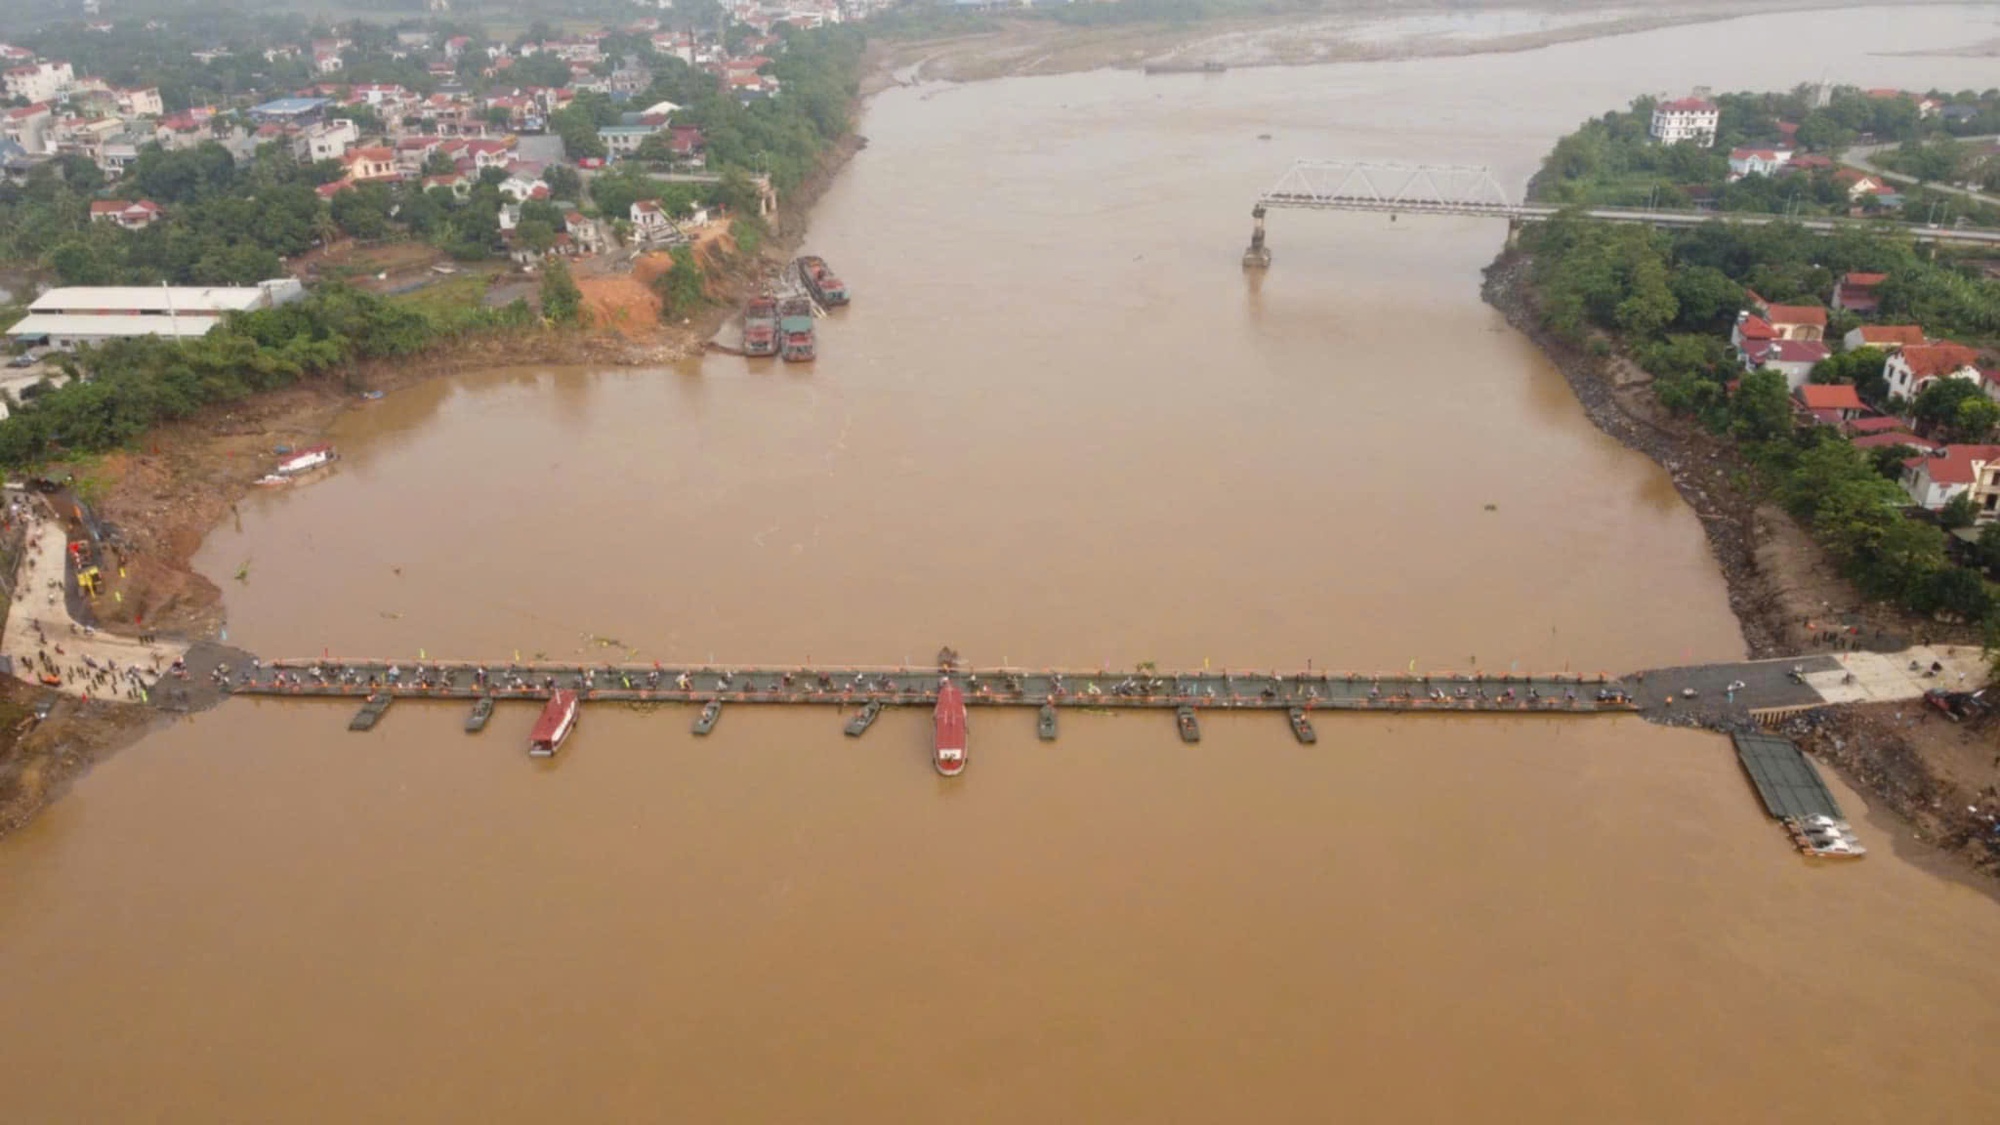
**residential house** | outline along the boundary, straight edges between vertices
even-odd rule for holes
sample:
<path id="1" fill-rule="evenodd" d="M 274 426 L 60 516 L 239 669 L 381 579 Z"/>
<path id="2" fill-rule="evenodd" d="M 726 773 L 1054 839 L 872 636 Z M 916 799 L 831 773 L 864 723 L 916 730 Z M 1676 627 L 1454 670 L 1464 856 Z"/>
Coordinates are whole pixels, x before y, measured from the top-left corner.
<path id="1" fill-rule="evenodd" d="M 1670 144 L 1691 141 L 1706 147 L 1713 147 L 1719 125 L 1719 106 L 1702 96 L 1659 101 L 1653 110 L 1649 134 L 1661 143 Z"/>
<path id="2" fill-rule="evenodd" d="M 699 168 L 705 166 L 705 136 L 698 126 L 671 126 L 669 144 L 675 163 L 686 167 Z"/>
<path id="3" fill-rule="evenodd" d="M 1913 401 L 1925 386 L 1940 378 L 1956 378 L 1968 380 L 1983 386 L 1985 381 L 1983 375 L 1976 366 L 1977 353 L 1971 348 L 1959 344 L 1944 342 L 1918 345 L 1906 345 L 1889 356 L 1884 371 L 1892 395 Z"/>
<path id="4" fill-rule="evenodd" d="M 422 182 L 425 191 L 435 188 L 441 188 L 450 192 L 455 199 L 462 200 L 469 198 L 474 184 L 473 180 L 462 174 L 426 176 Z"/>
<path id="5" fill-rule="evenodd" d="M 596 221 L 572 210 L 565 213 L 563 217 L 566 232 L 581 251 L 587 253 L 596 253 L 602 249 L 604 244 L 601 229 Z"/>
<path id="6" fill-rule="evenodd" d="M 1854 386 L 1845 384 L 1823 385 L 1807 383 L 1798 387 L 1793 394 L 1798 404 L 1815 424 L 1837 425 L 1865 416 L 1870 411 L 1860 399 Z"/>
<path id="7" fill-rule="evenodd" d="M 1729 155 L 1729 181 L 1734 182 L 1751 175 L 1773 176 L 1789 163 L 1793 155 L 1792 150 L 1784 148 L 1760 148 L 1740 147 L 1732 150 Z"/>
<path id="8" fill-rule="evenodd" d="M 352 149 L 340 158 L 345 166 L 344 182 L 351 183 L 394 181 L 403 178 L 396 166 L 394 150 L 380 145 Z"/>
<path id="9" fill-rule="evenodd" d="M 598 135 L 609 157 L 615 159 L 631 157 L 648 138 L 661 131 L 659 125 L 632 124 L 607 126 L 598 129 Z"/>
<path id="10" fill-rule="evenodd" d="M 1879 308 L 1880 302 L 1878 288 L 1887 278 L 1888 274 L 1849 272 L 1843 276 L 1835 286 L 1830 303 L 1833 308 L 1863 315 L 1873 315 Z"/>
<path id="11" fill-rule="evenodd" d="M 1923 329 L 1915 325 L 1863 325 L 1852 330 L 1843 337 L 1844 350 L 1851 351 L 1864 347 L 1872 347 L 1887 352 L 1914 345 L 1921 345 L 1927 342 Z"/>
<path id="12" fill-rule="evenodd" d="M 1979 117 L 1980 111 L 1979 106 L 1967 104 L 1954 104 L 1943 107 L 1941 116 L 1946 125 L 1964 125 L 1970 123 Z"/>
<path id="13" fill-rule="evenodd" d="M 1754 291 L 1746 291 L 1751 304 L 1751 310 L 1771 327 L 1774 339 L 1791 340 L 1822 340 L 1826 325 L 1826 309 L 1816 306 L 1797 306 L 1773 304 L 1765 300 Z"/>
<path id="14" fill-rule="evenodd" d="M 537 179 L 534 172 L 524 170 L 512 173 L 498 187 L 498 193 L 518 203 L 533 199 L 546 200 L 550 198 L 550 190 L 547 184 Z"/>
<path id="15" fill-rule="evenodd" d="M 92 222 L 110 222 L 128 230 L 144 229 L 164 217 L 164 210 L 156 203 L 150 200 L 142 199 L 134 202 L 119 200 L 93 200 L 89 206 L 89 217 Z"/>
<path id="16" fill-rule="evenodd" d="M 1813 367 L 1830 356 L 1830 352 L 1824 343 L 1818 341 L 1776 339 L 1763 341 L 1750 341 L 1741 350 L 1742 364 L 1747 371 L 1770 369 L 1780 372 L 1785 378 L 1788 391 L 1795 391 L 1807 383 Z"/>
<path id="17" fill-rule="evenodd" d="M 142 148 L 153 143 L 153 137 L 145 135 L 136 136 L 128 132 L 106 137 L 100 145 L 96 163 L 107 176 L 121 176 L 135 163 Z"/>
<path id="18" fill-rule="evenodd" d="M 119 89 L 114 91 L 117 105 L 121 113 L 131 117 L 158 117 L 164 115 L 164 105 L 158 87 Z"/>
<path id="19" fill-rule="evenodd" d="M 1882 206 L 1899 206 L 1901 201 L 1901 195 L 1883 179 L 1848 167 L 1841 167 L 1834 172 L 1835 181 L 1844 186 L 1852 204 L 1859 205 L 1872 201 Z"/>
<path id="20" fill-rule="evenodd" d="M 54 117 L 47 103 L 36 103 L 28 106 L 8 109 L 0 117 L 0 135 L 18 144 L 25 153 L 38 155 L 50 152 L 48 133 Z"/>
<path id="21" fill-rule="evenodd" d="M 297 160 L 308 163 L 329 160 L 342 159 L 360 140 L 359 129 L 353 121 L 343 118 L 309 126 L 294 138 L 294 149 Z"/>
<path id="22" fill-rule="evenodd" d="M 1933 511 L 1941 509 L 1955 496 L 1969 493 L 1991 465 L 2000 460 L 2000 445 L 1976 445 L 1954 444 L 1942 447 L 1907 463 L 1901 478 L 1902 486 L 1917 506 Z"/>
<path id="23" fill-rule="evenodd" d="M 679 237 L 679 230 L 659 202 L 652 200 L 642 200 L 631 203 L 629 215 L 636 241 L 647 242 L 674 240 Z"/>
<path id="24" fill-rule="evenodd" d="M 5 97 L 12 99 L 23 99 L 31 103 L 52 101 L 69 92 L 76 79 L 70 62 L 53 62 L 41 62 L 9 68 L 0 73 L 0 85 L 4 85 Z"/>
<path id="25" fill-rule="evenodd" d="M 1973 497 L 1978 522 L 1988 522 L 2000 517 L 2000 461 L 1989 461 L 1981 470 L 1973 486 Z"/>

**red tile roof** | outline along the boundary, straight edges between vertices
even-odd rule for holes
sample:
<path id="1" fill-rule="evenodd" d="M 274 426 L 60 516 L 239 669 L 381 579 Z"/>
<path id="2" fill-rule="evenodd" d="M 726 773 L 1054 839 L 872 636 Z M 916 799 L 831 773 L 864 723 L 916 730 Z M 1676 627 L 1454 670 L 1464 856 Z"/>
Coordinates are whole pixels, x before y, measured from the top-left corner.
<path id="1" fill-rule="evenodd" d="M 1914 376 L 1924 378 L 1943 376 L 1974 365 L 1978 355 L 1972 348 L 1952 343 L 1937 343 L 1903 347 L 1901 353 L 1902 359 Z"/>
<path id="2" fill-rule="evenodd" d="M 1842 284 L 1847 286 L 1862 287 L 1875 287 L 1888 279 L 1888 273 L 1873 273 L 1851 272 L 1843 277 Z"/>
<path id="3" fill-rule="evenodd" d="M 1901 429 L 1905 424 L 1898 418 L 1882 416 L 1855 419 L 1844 424 L 1850 433 L 1876 433 Z"/>
<path id="4" fill-rule="evenodd" d="M 1928 450 L 1936 448 L 1934 443 L 1899 429 L 1892 429 L 1850 439 L 1850 444 L 1856 448 L 1869 449 L 1898 446 L 1907 446 L 1923 450 Z"/>
<path id="5" fill-rule="evenodd" d="M 1904 347 L 1924 344 L 1926 339 L 1922 327 L 1913 325 L 1864 325 L 1857 330 L 1863 345 L 1889 345 Z"/>
<path id="6" fill-rule="evenodd" d="M 1799 325 L 1824 327 L 1826 323 L 1826 310 L 1818 306 L 1790 306 L 1773 304 L 1767 306 L 1764 316 L 1773 325 Z"/>
<path id="7" fill-rule="evenodd" d="M 1659 104 L 1658 108 L 1663 111 L 1674 112 L 1705 112 L 1718 110 L 1717 104 L 1705 99 L 1689 97 L 1667 101 Z"/>
<path id="8" fill-rule="evenodd" d="M 1939 484 L 1974 484 L 1979 469 L 1988 462 L 2000 457 L 2000 445 L 1946 445 L 1943 455 L 1924 459 L 1922 465 L 1932 482 Z"/>
<path id="9" fill-rule="evenodd" d="M 1775 329 L 1767 322 L 1758 316 L 1751 314 L 1744 317 L 1738 326 L 1737 332 L 1744 340 L 1768 340 L 1776 337 Z"/>
<path id="10" fill-rule="evenodd" d="M 1855 388 L 1847 384 L 1829 385 L 1805 384 L 1797 390 L 1798 399 L 1810 410 L 1865 410 L 1866 406 L 1861 401 Z"/>

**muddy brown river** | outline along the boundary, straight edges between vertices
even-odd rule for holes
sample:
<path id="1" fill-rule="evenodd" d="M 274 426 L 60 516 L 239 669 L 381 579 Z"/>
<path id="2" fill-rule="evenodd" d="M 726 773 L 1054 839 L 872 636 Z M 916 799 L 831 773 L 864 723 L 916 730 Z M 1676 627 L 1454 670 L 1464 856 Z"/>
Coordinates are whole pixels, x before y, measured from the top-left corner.
<path id="1" fill-rule="evenodd" d="M 1815 1121 L 1981 1121 L 2000 1117 L 1990 1053 L 2000 1026 L 2000 911 L 1836 786 L 1874 852 L 1857 866 L 1808 866 L 1765 817 L 1724 740 L 1630 721 L 1337 717 L 1307 750 L 1271 715 L 1210 719 L 1199 747 L 1182 746 L 1164 716 L 1069 714 L 1053 747 L 1035 740 L 1032 712 L 975 714 L 970 770 L 954 783 L 930 773 L 923 715 L 892 712 L 855 743 L 829 711 L 730 710 L 711 739 L 691 738 L 686 709 L 592 709 L 553 767 L 525 758 L 532 707 L 505 703 L 483 736 L 463 735 L 458 707 L 400 705 L 371 736 L 346 733 L 346 706 L 241 701 L 166 729 L 110 761 L 0 851 L 0 1096 L 7 1121 Z M 505 370 L 423 385 L 346 418 L 339 472 L 307 490 L 254 497 L 205 547 L 204 568 L 227 587 L 231 640 L 266 654 L 896 662 L 952 644 L 973 660 L 1042 664 L 1617 670 L 1743 653 L 1700 528 L 1659 470 L 1593 430 L 1554 371 L 1476 293 L 1503 230 L 1485 221 L 1277 213 L 1268 277 L 1240 273 L 1250 201 L 1296 154 L 1490 163 L 1515 188 L 1561 131 L 1640 92 L 1835 80 L 1950 89 L 1993 84 L 1991 61 L 1889 56 L 1991 37 L 1989 8 L 1798 15 L 1660 32 L 1511 55 L 1163 78 L 1111 73 L 889 91 L 867 109 L 870 141 L 814 215 L 811 244 L 849 280 L 856 304 L 825 322 L 810 371 L 719 358 L 669 371 Z"/>

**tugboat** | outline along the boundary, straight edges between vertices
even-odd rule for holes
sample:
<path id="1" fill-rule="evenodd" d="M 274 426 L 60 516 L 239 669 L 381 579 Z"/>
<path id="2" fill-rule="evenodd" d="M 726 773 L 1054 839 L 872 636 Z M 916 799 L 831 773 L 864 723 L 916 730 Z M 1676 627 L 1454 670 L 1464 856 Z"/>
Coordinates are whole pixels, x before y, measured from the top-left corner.
<path id="1" fill-rule="evenodd" d="M 821 305 L 829 308 L 847 304 L 850 298 L 844 285 L 832 272 L 823 259 L 817 256 L 802 256 L 798 261 L 799 274 L 804 283 Z"/>
<path id="2" fill-rule="evenodd" d="M 776 298 L 767 293 L 752 298 L 746 305 L 744 315 L 743 354 L 750 357 L 764 357 L 776 355 L 779 349 L 778 326 L 778 310 Z"/>
<path id="3" fill-rule="evenodd" d="M 575 727 L 579 710 L 578 695 L 574 690 L 563 689 L 553 693 L 531 732 L 529 751 L 531 757 L 543 758 L 552 757 Z"/>
<path id="4" fill-rule="evenodd" d="M 466 733 L 478 733 L 485 728 L 494 710 L 495 702 L 492 696 L 488 695 L 477 699 L 465 721 L 464 726 Z"/>
<path id="5" fill-rule="evenodd" d="M 782 359 L 787 362 L 810 362 L 816 357 L 816 344 L 811 299 L 801 296 L 786 299 L 780 305 L 779 335 Z"/>
<path id="6" fill-rule="evenodd" d="M 707 702 L 692 726 L 693 733 L 699 736 L 706 736 L 711 732 L 719 718 L 722 705 L 720 701 L 711 700 Z"/>
<path id="7" fill-rule="evenodd" d="M 949 777 L 959 776 L 965 767 L 967 744 L 967 724 L 966 707 L 961 689 L 947 677 L 941 684 L 934 712 L 934 764 L 939 774 Z"/>
<path id="8" fill-rule="evenodd" d="M 1305 745 L 1311 745 L 1316 743 L 1316 732 L 1304 710 L 1300 708 L 1290 708 L 1289 713 L 1289 721 L 1293 732 L 1298 742 Z"/>
<path id="9" fill-rule="evenodd" d="M 849 737 L 859 737 L 865 733 L 879 715 L 883 707 L 883 703 L 879 701 L 870 701 L 854 716 L 848 722 L 845 727 L 845 734 Z"/>
<path id="10" fill-rule="evenodd" d="M 1199 743 L 1201 736 L 1194 709 L 1188 706 L 1181 706 L 1176 709 L 1176 718 L 1179 735 L 1184 743 L 1192 744 Z"/>

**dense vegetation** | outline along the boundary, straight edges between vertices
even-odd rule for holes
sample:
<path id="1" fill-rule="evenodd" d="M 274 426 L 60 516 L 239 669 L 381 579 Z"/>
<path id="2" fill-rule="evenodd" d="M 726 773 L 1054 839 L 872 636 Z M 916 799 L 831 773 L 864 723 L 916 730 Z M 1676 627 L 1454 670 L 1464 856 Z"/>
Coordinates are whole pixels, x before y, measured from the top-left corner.
<path id="1" fill-rule="evenodd" d="M 306 299 L 277 308 L 236 315 L 206 336 L 175 344 L 152 336 L 116 341 L 63 359 L 77 379 L 28 399 L 0 424 L 0 465 L 20 466 L 65 453 L 102 451 L 132 440 L 156 424 L 187 418 L 203 407 L 290 385 L 303 377 L 330 371 L 353 360 L 412 356 L 445 339 L 499 326 L 525 326 L 536 322 L 535 314 L 521 301 L 499 309 L 481 308 L 476 300 L 422 303 L 383 298 L 334 283 L 318 287 Z"/>
<path id="2" fill-rule="evenodd" d="M 1946 260 L 1930 261 L 1906 242 L 1856 231 L 1826 238 L 1786 223 L 1755 227 L 1716 224 L 1673 234 L 1636 226 L 1614 226 L 1565 215 L 1527 233 L 1523 245 L 1534 257 L 1533 277 L 1548 325 L 1567 337 L 1603 349 L 1618 345 L 1653 375 L 1661 403 L 1735 439 L 1778 497 L 1815 535 L 1862 590 L 1920 613 L 1944 613 L 1976 621 L 1994 611 L 1994 592 L 1977 574 L 1951 564 L 1939 526 L 1903 512 L 1908 499 L 1895 482 L 1905 451 L 1862 452 L 1827 427 L 1795 428 L 1783 375 L 1767 370 L 1745 374 L 1725 334 L 1749 287 L 1776 303 L 1820 304 L 1840 274 L 1853 270 L 1885 272 L 1883 320 L 1923 323 L 1934 335 L 1970 338 L 2000 335 L 2000 286 Z M 2000 412 L 1974 385 L 1946 379 L 1917 399 L 1917 422 L 1939 440 L 1979 441 L 1991 437 Z M 1863 348 L 1817 365 L 1814 382 L 1853 383 L 1864 398 L 1883 405 L 1882 353 Z M 1835 311 L 1826 334 L 1835 341 L 1852 321 Z"/>
<path id="3" fill-rule="evenodd" d="M 1972 135 L 1985 123 L 1988 132 L 2000 130 L 2000 91 L 1947 95 L 1956 104 L 1978 105 L 1982 115 L 1967 123 L 1947 125 L 1941 116 L 1921 117 L 1915 100 L 1897 97 L 1872 97 L 1855 90 L 1836 90 L 1827 106 L 1815 107 L 1809 86 L 1787 94 L 1723 94 L 1714 99 L 1721 112 L 1716 145 L 1658 145 L 1648 135 L 1655 98 L 1639 98 L 1628 110 L 1606 113 L 1559 141 L 1530 186 L 1531 197 L 1562 204 L 1693 206 L 1699 194 L 1722 210 L 1802 214 L 1843 214 L 1851 207 L 1847 189 L 1831 169 L 1771 176 L 1754 175 L 1729 184 L 1728 152 L 1735 147 L 1773 146 L 1783 140 L 1779 121 L 1796 124 L 1799 147 L 1831 156 L 1860 141 L 1908 142 L 1914 152 L 1951 142 L 1951 134 Z M 1915 188 L 1903 210 L 1941 223 L 1964 216 L 1974 222 L 2000 224 L 2000 212 L 1952 195 Z M 1868 198 L 1860 205 L 1872 211 L 1880 206 Z"/>

